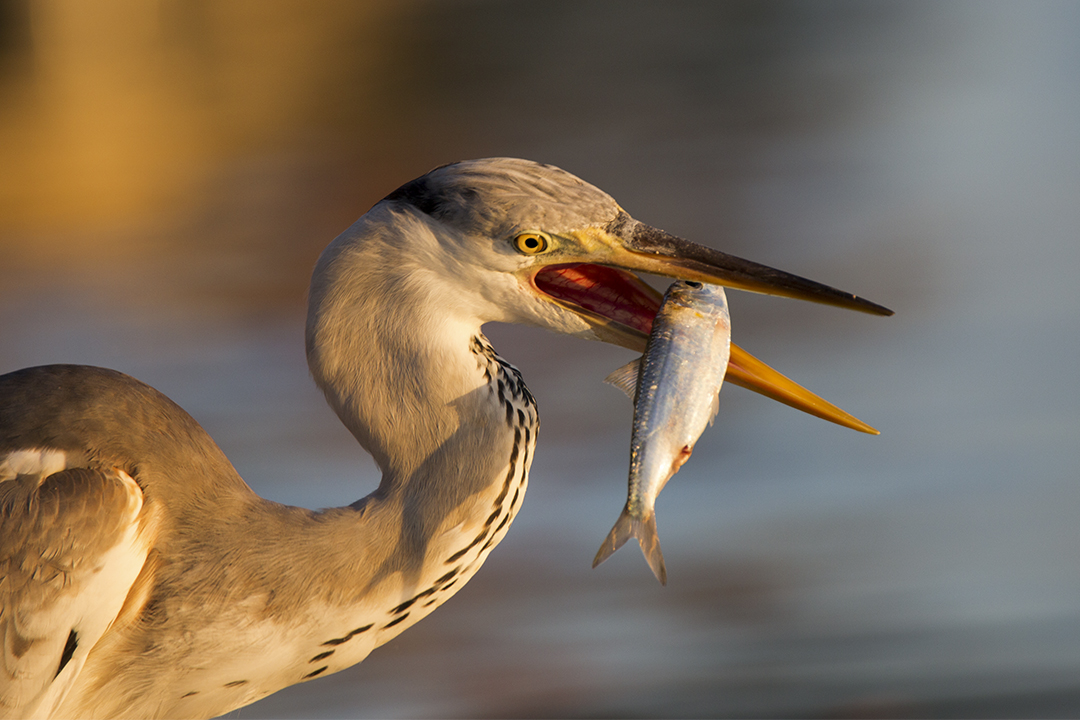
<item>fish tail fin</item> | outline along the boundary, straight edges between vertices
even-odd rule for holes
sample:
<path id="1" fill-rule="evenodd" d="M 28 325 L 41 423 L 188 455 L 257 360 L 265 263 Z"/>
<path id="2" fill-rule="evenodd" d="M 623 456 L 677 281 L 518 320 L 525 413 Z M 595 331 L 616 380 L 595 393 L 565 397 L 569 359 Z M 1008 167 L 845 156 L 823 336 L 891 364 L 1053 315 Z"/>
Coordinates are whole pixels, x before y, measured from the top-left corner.
<path id="1" fill-rule="evenodd" d="M 632 522 L 634 536 L 637 537 L 643 554 L 654 574 L 661 584 L 666 586 L 666 569 L 657 533 L 655 512 L 650 511 L 646 516 Z"/>
<path id="2" fill-rule="evenodd" d="M 653 572 L 662 585 L 666 585 L 666 569 L 658 538 L 656 527 L 655 513 L 651 511 L 644 517 L 632 517 L 625 506 L 623 511 L 597 553 L 593 563 L 594 568 L 603 562 L 627 542 L 630 537 L 637 538 L 645 558 Z"/>
<path id="3" fill-rule="evenodd" d="M 632 521 L 627 507 L 625 505 L 621 514 L 610 532 L 601 545 L 594 559 L 592 567 L 596 568 L 616 551 L 623 546 L 630 537 L 634 534 L 632 528 Z"/>

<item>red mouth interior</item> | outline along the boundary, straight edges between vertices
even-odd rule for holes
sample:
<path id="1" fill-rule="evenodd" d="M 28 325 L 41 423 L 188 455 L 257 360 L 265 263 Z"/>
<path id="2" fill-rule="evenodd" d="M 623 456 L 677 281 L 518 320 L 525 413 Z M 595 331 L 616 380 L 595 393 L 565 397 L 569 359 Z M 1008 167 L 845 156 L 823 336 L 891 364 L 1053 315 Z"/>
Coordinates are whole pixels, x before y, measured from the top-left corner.
<path id="1" fill-rule="evenodd" d="M 538 290 L 557 299 L 580 307 L 592 313 L 638 330 L 646 335 L 650 333 L 653 321 L 660 304 L 660 294 L 631 273 L 610 267 L 590 264 L 567 264 L 543 267 L 533 278 L 533 283 Z"/>

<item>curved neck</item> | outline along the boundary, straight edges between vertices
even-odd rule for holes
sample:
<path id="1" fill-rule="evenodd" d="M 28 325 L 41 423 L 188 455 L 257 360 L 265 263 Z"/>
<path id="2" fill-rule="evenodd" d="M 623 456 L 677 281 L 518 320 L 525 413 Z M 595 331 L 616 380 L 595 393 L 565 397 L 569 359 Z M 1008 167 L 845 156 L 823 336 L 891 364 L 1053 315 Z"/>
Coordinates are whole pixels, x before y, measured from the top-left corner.
<path id="1" fill-rule="evenodd" d="M 400 513 L 399 554 L 423 562 L 430 537 L 471 532 L 475 514 L 484 522 L 493 513 L 492 498 L 506 499 L 503 487 L 513 474 L 522 485 L 528 469 L 537 423 L 534 403 L 516 370 L 497 356 L 480 333 L 480 320 L 456 299 L 460 294 L 439 275 L 426 270 L 438 261 L 444 268 L 450 259 L 429 256 L 440 243 L 416 242 L 430 232 L 422 219 L 406 217 L 387 224 L 374 210 L 331 244 L 317 263 L 312 283 L 307 330 L 308 361 L 314 378 L 345 425 L 372 455 L 384 474 L 378 491 L 354 504 L 373 511 L 375 502 L 387 512 Z M 410 237 L 410 253 L 402 252 L 403 237 L 390 228 Z"/>
<path id="2" fill-rule="evenodd" d="M 407 478 L 474 416 L 489 409 L 469 401 L 470 395 L 485 383 L 469 347 L 470 338 L 480 335 L 480 320 L 454 303 L 455 290 L 426 269 L 434 260 L 424 252 L 402 253 L 403 235 L 415 237 L 431 233 L 419 219 L 404 223 L 399 235 L 386 224 L 370 219 L 371 212 L 328 246 L 316 265 L 311 285 L 306 336 L 308 361 L 313 377 L 335 412 L 385 473 L 384 482 Z"/>

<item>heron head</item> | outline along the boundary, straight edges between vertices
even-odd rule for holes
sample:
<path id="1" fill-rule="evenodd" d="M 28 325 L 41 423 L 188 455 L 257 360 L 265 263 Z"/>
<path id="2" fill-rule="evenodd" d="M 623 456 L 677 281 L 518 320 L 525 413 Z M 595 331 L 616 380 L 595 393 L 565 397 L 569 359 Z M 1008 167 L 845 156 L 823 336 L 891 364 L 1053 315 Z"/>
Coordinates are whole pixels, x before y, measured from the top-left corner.
<path id="1" fill-rule="evenodd" d="M 439 265 L 456 268 L 459 294 L 473 300 L 481 321 L 520 322 L 642 351 L 662 296 L 637 275 L 646 273 L 828 304 L 880 315 L 892 315 L 890 310 L 834 288 L 687 241 L 633 219 L 611 196 L 560 168 L 519 159 L 493 158 L 460 162 L 441 167 L 400 187 L 382 202 L 399 211 L 420 215 L 438 241 Z M 816 400 L 821 400 L 761 363 L 762 372 L 728 375 L 736 382 L 805 410 L 802 400 L 792 401 L 793 388 L 781 386 L 783 381 Z"/>
<path id="2" fill-rule="evenodd" d="M 486 319 L 536 324 L 560 332 L 593 338 L 641 350 L 662 296 L 638 277 L 640 272 L 823 303 L 880 315 L 892 315 L 890 310 L 834 288 L 687 241 L 633 219 L 608 194 L 559 168 L 521 159 L 493 158 L 460 162 L 440 167 L 394 191 L 385 201 L 411 207 L 429 217 L 438 228 L 442 245 L 449 245 L 459 267 L 476 270 L 464 273 L 468 290 L 491 299 L 495 316 Z"/>

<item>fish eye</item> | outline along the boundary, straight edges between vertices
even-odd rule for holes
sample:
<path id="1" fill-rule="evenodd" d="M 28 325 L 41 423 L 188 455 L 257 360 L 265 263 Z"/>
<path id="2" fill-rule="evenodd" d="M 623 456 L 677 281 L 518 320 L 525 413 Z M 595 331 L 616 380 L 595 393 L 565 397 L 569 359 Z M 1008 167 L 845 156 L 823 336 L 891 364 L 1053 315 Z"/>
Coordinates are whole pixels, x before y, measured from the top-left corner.
<path id="1" fill-rule="evenodd" d="M 517 235 L 514 241 L 514 245 L 519 252 L 528 255 L 535 255 L 546 251 L 550 245 L 549 238 L 546 234 L 538 232 L 526 232 Z"/>

